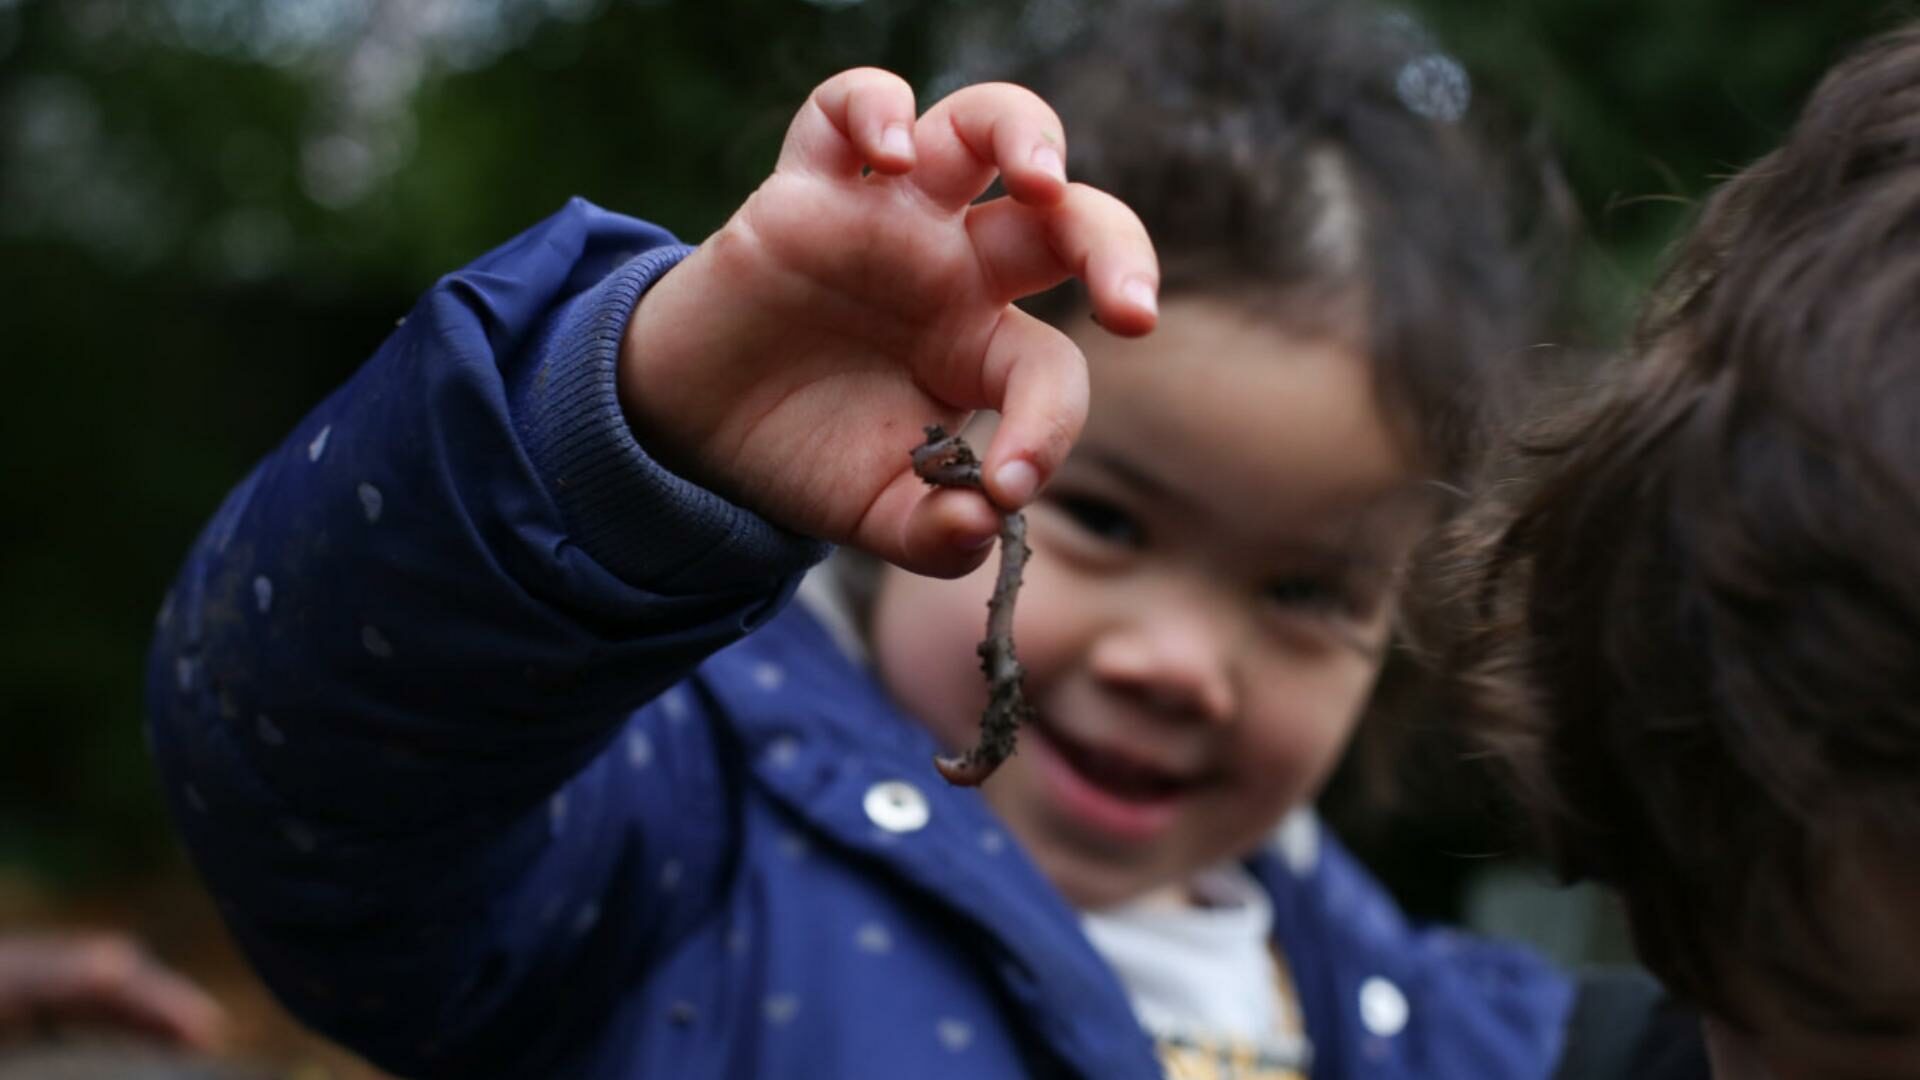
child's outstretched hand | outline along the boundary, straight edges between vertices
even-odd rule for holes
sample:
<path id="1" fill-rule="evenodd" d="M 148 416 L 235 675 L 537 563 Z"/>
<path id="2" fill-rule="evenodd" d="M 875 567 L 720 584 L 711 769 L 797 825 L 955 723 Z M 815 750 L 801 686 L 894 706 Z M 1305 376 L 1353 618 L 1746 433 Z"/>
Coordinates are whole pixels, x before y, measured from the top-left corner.
<path id="1" fill-rule="evenodd" d="M 1062 461 L 1083 426 L 1089 396 L 1084 358 L 1064 335 L 1010 304 L 1076 275 L 1087 283 L 1100 324 L 1119 334 L 1142 335 L 1155 325 L 1158 268 L 1145 228 L 1113 197 L 1064 179 L 1064 141 L 1057 116 L 1031 92 L 1006 84 L 981 84 L 955 91 L 916 120 L 912 89 L 896 75 L 857 68 L 819 85 L 793 121 L 774 172 L 722 229 L 648 291 L 628 327 L 619 360 L 620 402 L 651 451 L 676 470 L 793 531 L 866 550 L 915 571 L 951 577 L 977 566 L 997 529 L 996 510 L 1022 508 Z M 1004 416 L 984 456 L 987 492 L 926 488 L 908 459 L 929 422 L 955 427 L 967 412 L 983 407 Z M 1011 196 L 973 204 L 997 176 Z"/>

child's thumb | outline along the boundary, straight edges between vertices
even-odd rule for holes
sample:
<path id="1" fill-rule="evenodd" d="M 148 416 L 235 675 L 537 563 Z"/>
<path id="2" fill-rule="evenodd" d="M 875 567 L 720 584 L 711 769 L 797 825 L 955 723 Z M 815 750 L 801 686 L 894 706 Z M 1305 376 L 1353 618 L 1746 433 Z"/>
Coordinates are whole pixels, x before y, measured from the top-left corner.
<path id="1" fill-rule="evenodd" d="M 1085 357 L 1065 334 L 1026 313 L 1010 307 L 1004 314 L 989 345 L 983 369 L 988 399 L 1002 416 L 984 459 L 983 477 L 990 497 L 1002 510 L 1022 509 L 1053 475 L 1081 433 L 1088 412 L 1089 388 Z"/>

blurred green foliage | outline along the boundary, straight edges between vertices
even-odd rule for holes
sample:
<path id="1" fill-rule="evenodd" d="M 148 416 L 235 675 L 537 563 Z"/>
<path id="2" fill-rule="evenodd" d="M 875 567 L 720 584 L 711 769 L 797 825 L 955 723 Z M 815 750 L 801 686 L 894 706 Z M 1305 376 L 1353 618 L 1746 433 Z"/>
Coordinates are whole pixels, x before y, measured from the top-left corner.
<path id="1" fill-rule="evenodd" d="M 767 171 L 790 112 L 819 78 L 856 62 L 887 65 L 932 90 L 961 21 L 994 14 L 1037 36 L 1100 6 L 1090 0 L 347 0 L 0 0 L 0 343 L 11 392 L 0 439 L 9 477 L 6 527 L 0 534 L 0 731 L 0 862 L 69 882 L 143 871 L 172 852 L 139 733 L 144 652 L 153 616 L 180 557 L 227 487 L 370 350 L 431 280 L 578 195 L 652 218 L 693 239 L 713 228 Z M 1588 325 L 1612 332 L 1694 196 L 1775 141 L 1816 76 L 1846 45 L 1900 15 L 1882 2 L 1753 0 L 1425 0 L 1412 6 L 1476 75 L 1476 88 L 1544 121 L 1565 162 L 1591 231 L 1580 278 Z"/>

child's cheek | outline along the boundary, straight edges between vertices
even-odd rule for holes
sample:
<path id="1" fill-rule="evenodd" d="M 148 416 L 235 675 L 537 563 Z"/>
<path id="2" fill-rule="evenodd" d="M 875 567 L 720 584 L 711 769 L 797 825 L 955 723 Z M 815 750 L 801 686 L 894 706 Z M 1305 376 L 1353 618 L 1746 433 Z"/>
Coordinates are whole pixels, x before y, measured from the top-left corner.
<path id="1" fill-rule="evenodd" d="M 1313 662 L 1278 666 L 1253 683 L 1242 728 L 1241 760 L 1258 763 L 1270 775 L 1287 777 L 1295 799 L 1310 799 L 1326 781 L 1356 730 L 1381 668 L 1377 660 L 1357 655 L 1336 653 L 1319 656 Z"/>
<path id="2" fill-rule="evenodd" d="M 985 628 L 989 568 L 956 582 L 930 579 L 890 567 L 884 570 L 873 613 L 871 646 L 880 678 L 896 701 L 949 749 L 970 746 L 977 740 L 979 715 L 986 701 L 986 688 L 975 651 Z"/>

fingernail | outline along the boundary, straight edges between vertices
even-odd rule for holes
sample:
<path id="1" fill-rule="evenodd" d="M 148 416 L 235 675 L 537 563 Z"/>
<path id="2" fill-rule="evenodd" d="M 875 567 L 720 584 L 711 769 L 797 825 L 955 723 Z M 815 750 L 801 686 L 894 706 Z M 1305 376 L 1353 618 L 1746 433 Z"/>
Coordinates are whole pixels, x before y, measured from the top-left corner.
<path id="1" fill-rule="evenodd" d="M 913 155 L 914 149 L 912 137 L 904 125 L 893 124 L 887 126 L 883 131 L 880 143 L 881 149 L 889 155 L 897 158 L 910 159 Z"/>
<path id="2" fill-rule="evenodd" d="M 995 474 L 995 480 L 1001 496 L 1007 503 L 1014 507 L 1024 506 L 1032 497 L 1038 487 L 1038 472 L 1031 463 L 1023 459 L 1016 459 L 1003 464 Z"/>
<path id="3" fill-rule="evenodd" d="M 960 550 L 970 552 L 979 550 L 992 544 L 997 538 L 997 532 L 989 532 L 975 536 L 961 534 L 955 537 L 955 544 Z"/>
<path id="4" fill-rule="evenodd" d="M 1059 150 L 1049 144 L 1041 144 L 1035 148 L 1031 156 L 1031 161 L 1034 166 L 1052 177 L 1064 183 L 1066 179 L 1064 162 Z"/>
<path id="5" fill-rule="evenodd" d="M 1132 304 L 1151 314 L 1157 314 L 1157 290 L 1154 284 L 1146 278 L 1133 277 L 1126 280 L 1122 287 L 1122 296 Z"/>

